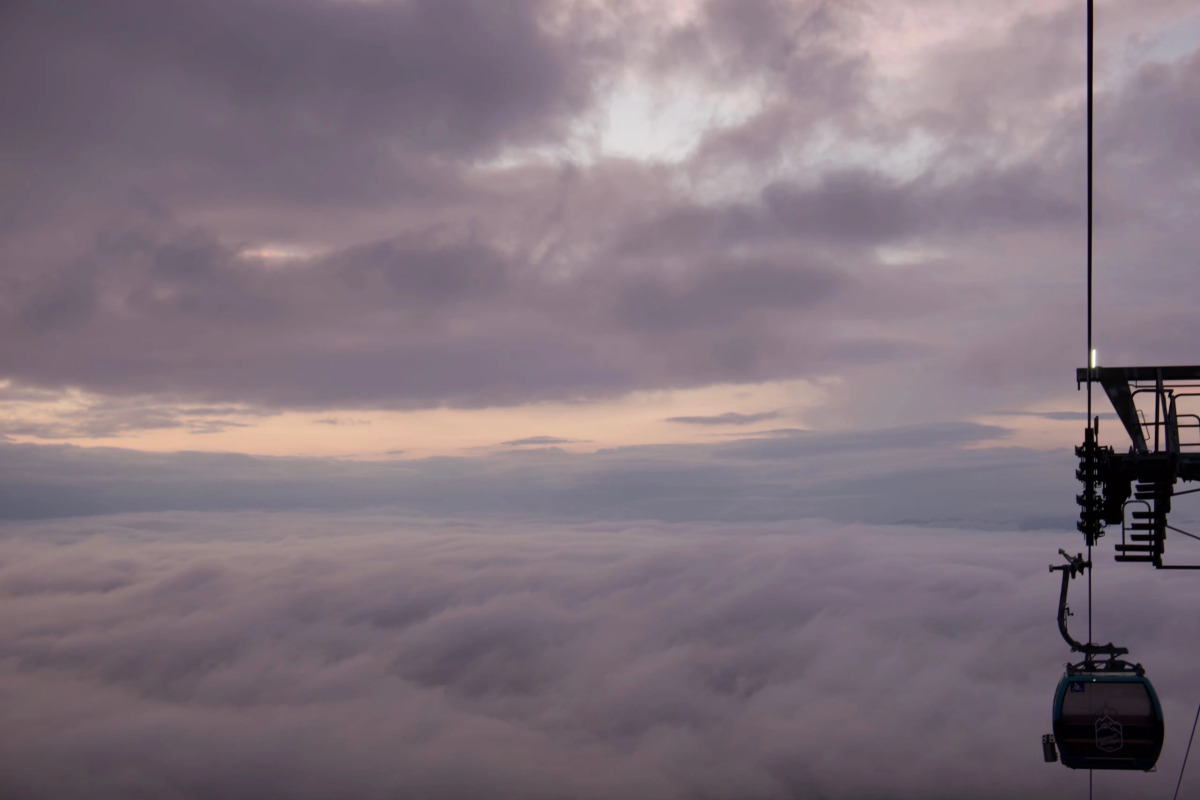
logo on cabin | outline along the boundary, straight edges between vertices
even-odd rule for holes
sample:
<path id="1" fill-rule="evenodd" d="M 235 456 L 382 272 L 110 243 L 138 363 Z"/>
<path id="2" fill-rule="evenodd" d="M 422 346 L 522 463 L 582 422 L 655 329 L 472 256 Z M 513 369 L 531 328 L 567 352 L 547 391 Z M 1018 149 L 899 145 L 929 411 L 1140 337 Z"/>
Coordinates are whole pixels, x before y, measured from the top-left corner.
<path id="1" fill-rule="evenodd" d="M 1123 747 L 1123 729 L 1120 723 L 1105 715 L 1095 721 L 1095 735 L 1096 747 L 1103 752 L 1113 752 L 1119 750 Z"/>

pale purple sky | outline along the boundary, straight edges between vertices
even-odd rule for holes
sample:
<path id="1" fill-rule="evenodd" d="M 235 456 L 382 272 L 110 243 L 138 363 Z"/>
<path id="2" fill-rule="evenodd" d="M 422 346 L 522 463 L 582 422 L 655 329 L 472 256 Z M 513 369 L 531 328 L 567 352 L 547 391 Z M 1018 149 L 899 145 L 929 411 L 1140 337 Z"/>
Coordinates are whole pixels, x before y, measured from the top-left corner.
<path id="1" fill-rule="evenodd" d="M 0 724 L 41 732 L 20 747 L 0 741 L 1 790 L 32 798 L 99 797 L 61 777 L 100 769 L 111 797 L 252 797 L 258 781 L 281 796 L 445 796 L 550 797 L 563 780 L 581 797 L 705 797 L 868 796 L 887 784 L 853 771 L 852 742 L 908 769 L 895 796 L 1031 795 L 1040 778 L 1010 777 L 1037 758 L 1037 731 L 1007 708 L 997 730 L 1022 742 L 1002 761 L 940 782 L 975 714 L 999 713 L 995 698 L 936 716 L 939 658 L 1045 703 L 1058 668 L 1046 561 L 1060 546 L 1076 549 L 1072 453 L 1085 408 L 1073 372 L 1085 362 L 1085 4 L 1080 0 L 965 3 L 952 0 L 103 0 L 82 4 L 16 1 L 0 6 L 0 619 L 0 693 L 26 697 Z M 1182 0 L 1098 2 L 1096 121 L 1096 341 L 1101 364 L 1196 363 L 1200 179 L 1200 9 Z M 793 615 L 795 603 L 846 604 L 846 632 L 813 691 L 790 643 L 775 652 L 731 629 L 758 612 L 784 642 L 837 634 Z M 911 641 L 887 640 L 878 668 L 854 664 L 881 625 L 872 607 L 892 600 L 882 564 L 905 561 L 896 624 L 933 627 Z M 1016 547 L 991 590 L 1020 609 L 972 608 L 973 639 L 957 635 L 969 584 L 1009 542 Z M 795 767 L 798 744 L 776 742 L 811 711 L 847 751 Z M 375 562 L 420 564 L 445 526 L 453 568 L 406 566 L 379 600 L 353 599 L 358 582 L 387 583 Z M 910 669 L 887 720 L 849 718 L 862 681 L 874 686 Z M 970 649 L 1007 637 L 1038 652 L 1005 672 Z M 923 762 L 886 743 L 902 730 L 909 717 L 942 754 Z M 401 705 L 400 721 L 372 718 L 356 755 L 352 723 L 379 699 Z M 849 574 L 843 588 L 811 565 L 841 538 Z M 314 784 L 280 776 L 331 742 L 339 737 Z M 500 659 L 502 690 L 477 685 L 471 654 Z M 397 743 L 422 740 L 426 767 L 388 766 Z M 679 616 L 670 599 L 712 596 L 734 605 Z M 777 558 L 814 589 L 756 579 Z M 222 606 L 199 624 L 193 608 L 230 591 L 250 610 Z M 1179 629 L 1145 629 L 1143 646 L 1168 654 Z M 244 553 L 291 552 L 285 569 L 255 560 L 228 573 Z M 740 694 L 744 680 L 780 693 L 778 706 Z M 496 534 L 475 549 L 458 533 L 473 526 Z M 1163 586 L 1141 572 L 1126 588 L 1151 595 Z M 107 728 L 94 717 L 129 712 L 137 724 Z M 156 749 L 158 741 L 190 743 L 195 759 Z M 461 773 L 451 753 L 476 753 L 478 771 Z M 629 671 L 604 678 L 605 658 L 630 661 Z M 972 685 L 959 674 L 945 685 L 961 699 Z M 1186 715 L 1182 683 L 1164 702 Z M 579 577 L 618 560 L 598 584 Z M 208 776 L 205 763 L 245 760 Z M 1110 421 L 1101 438 L 1124 446 Z"/>

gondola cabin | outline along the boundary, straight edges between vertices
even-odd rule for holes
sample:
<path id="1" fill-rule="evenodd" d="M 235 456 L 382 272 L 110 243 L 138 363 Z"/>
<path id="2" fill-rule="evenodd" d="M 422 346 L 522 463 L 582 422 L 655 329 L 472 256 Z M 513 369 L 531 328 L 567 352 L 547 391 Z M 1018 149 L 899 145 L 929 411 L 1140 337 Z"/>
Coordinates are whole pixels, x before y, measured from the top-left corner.
<path id="1" fill-rule="evenodd" d="M 1130 674 L 1077 673 L 1064 675 L 1056 691 L 1053 710 L 1053 731 L 1062 764 L 1073 769 L 1104 769 L 1149 770 L 1153 768 L 1161 752 L 1164 735 L 1163 714 L 1159 700 L 1150 682 L 1144 675 Z"/>

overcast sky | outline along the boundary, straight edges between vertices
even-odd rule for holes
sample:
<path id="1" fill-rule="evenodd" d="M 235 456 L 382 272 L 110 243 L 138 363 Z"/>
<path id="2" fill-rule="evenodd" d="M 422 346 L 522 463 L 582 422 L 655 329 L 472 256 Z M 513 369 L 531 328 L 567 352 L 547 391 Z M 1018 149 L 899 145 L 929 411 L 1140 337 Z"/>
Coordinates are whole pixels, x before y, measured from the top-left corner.
<path id="1" fill-rule="evenodd" d="M 1072 370 L 1083 363 L 1084 19 L 1081 2 L 907 2 L 416 0 L 402 2 L 109 0 L 89 4 L 5 3 L 0 38 L 3 301 L 0 305 L 3 432 L 12 442 L 386 459 L 471 454 L 539 436 L 577 453 L 609 446 L 695 442 L 766 428 L 859 430 L 954 420 L 1006 426 L 1019 443 L 1056 447 L 1074 438 L 1077 423 L 997 413 L 1079 411 Z M 1100 2 L 1097 120 L 1097 341 L 1102 363 L 1188 363 L 1197 323 L 1192 308 L 1199 95 L 1194 76 L 1200 16 L 1186 1 Z"/>
<path id="2" fill-rule="evenodd" d="M 1064 770 L 1028 774 L 1063 653 L 1053 640 L 1054 582 L 1044 570 L 1058 546 L 1076 549 L 1072 450 L 1085 417 L 1073 370 L 1085 363 L 1085 2 L 1078 0 L 99 0 L 80 4 L 11 0 L 0 5 L 0 635 L 0 725 L 23 736 L 0 745 L 0 792 L 22 797 L 478 797 L 710 797 L 1035 796 L 1075 786 Z M 1200 143 L 1200 9 L 1185 0 L 1101 0 L 1097 9 L 1095 339 L 1101 365 L 1195 363 Z M 1113 624 L 1161 660 L 1187 631 L 1115 611 Z M 1145 570 L 1122 586 L 1176 612 L 1187 603 Z M 1167 666 L 1171 727 L 1196 701 Z M 1010 748 L 994 763 L 965 740 L 998 714 L 985 747 Z M 1101 439 L 1125 447 L 1111 416 Z M 866 754 L 897 774 L 863 771 Z M 886 689 L 903 672 L 903 698 Z M 288 770 L 312 763 L 316 780 Z"/>

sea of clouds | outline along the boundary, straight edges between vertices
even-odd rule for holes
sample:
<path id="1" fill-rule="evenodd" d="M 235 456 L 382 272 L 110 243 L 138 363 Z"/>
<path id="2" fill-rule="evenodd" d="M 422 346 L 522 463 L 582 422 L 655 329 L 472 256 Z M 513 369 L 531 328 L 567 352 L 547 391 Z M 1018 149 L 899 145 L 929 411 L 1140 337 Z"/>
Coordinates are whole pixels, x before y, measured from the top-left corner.
<path id="1" fill-rule="evenodd" d="M 32 800 L 218 798 L 1050 798 L 1083 792 L 1088 776 L 1041 762 L 1039 737 L 1049 731 L 1051 695 L 1068 655 L 1053 623 L 1059 578 L 1046 572 L 1057 547 L 1077 548 L 1077 536 L 1033 531 L 991 532 L 809 521 L 742 523 L 562 523 L 413 518 L 383 513 L 166 512 L 3 523 L 0 540 L 0 797 Z M 1192 576 L 1114 567 L 1106 550 L 1096 556 L 1096 639 L 1128 645 L 1158 685 L 1167 717 L 1167 740 L 1157 774 L 1097 774 L 1095 797 L 1166 796 L 1174 787 L 1196 704 L 1200 585 Z M 1081 636 L 1086 596 L 1078 585 L 1073 623 Z M 1182 792 L 1200 791 L 1200 774 L 1191 774 Z"/>

